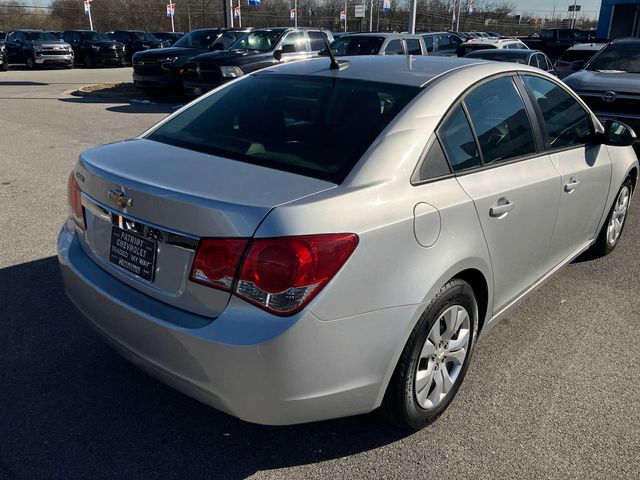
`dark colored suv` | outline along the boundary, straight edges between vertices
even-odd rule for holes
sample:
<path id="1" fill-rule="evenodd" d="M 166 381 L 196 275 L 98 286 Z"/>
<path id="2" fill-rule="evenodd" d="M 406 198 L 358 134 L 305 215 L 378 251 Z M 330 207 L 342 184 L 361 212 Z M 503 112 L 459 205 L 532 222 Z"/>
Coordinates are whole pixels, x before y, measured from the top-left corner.
<path id="1" fill-rule="evenodd" d="M 142 51 L 135 53 L 133 57 L 133 80 L 135 85 L 143 88 L 156 90 L 163 89 L 173 91 L 178 94 L 182 93 L 182 82 L 181 69 L 186 62 L 194 56 L 214 50 L 226 50 L 241 36 L 251 29 L 229 29 L 207 28 L 192 31 L 181 38 L 171 47 L 167 48 Z"/>
<path id="2" fill-rule="evenodd" d="M 184 69 L 183 82 L 185 93 L 190 96 L 197 96 L 226 82 L 254 71 L 281 63 L 307 59 L 315 56 L 326 47 L 325 41 L 332 42 L 333 37 L 330 31 L 311 28 L 300 28 L 279 27 L 256 29 L 242 36 L 226 51 L 206 53 L 195 57 L 185 64 Z"/>
<path id="3" fill-rule="evenodd" d="M 25 64 L 30 70 L 37 66 L 54 65 L 64 66 L 67 68 L 73 68 L 74 60 L 74 54 L 70 45 L 52 35 L 41 30 L 28 30 L 16 30 L 10 31 L 5 42 L 5 48 L 9 63 L 16 63 Z"/>
<path id="4" fill-rule="evenodd" d="M 125 62 L 125 48 L 123 44 L 113 41 L 104 33 L 87 30 L 68 30 L 63 32 L 62 36 L 63 40 L 72 46 L 75 56 L 76 63 L 81 63 L 86 67 L 92 67 L 96 65 L 117 65 L 122 66 Z"/>
<path id="5" fill-rule="evenodd" d="M 165 46 L 163 42 L 157 39 L 153 34 L 139 30 L 120 30 L 109 34 L 110 38 L 115 41 L 124 44 L 125 50 L 126 61 L 131 62 L 133 54 L 139 51 L 151 49 L 163 48 Z"/>

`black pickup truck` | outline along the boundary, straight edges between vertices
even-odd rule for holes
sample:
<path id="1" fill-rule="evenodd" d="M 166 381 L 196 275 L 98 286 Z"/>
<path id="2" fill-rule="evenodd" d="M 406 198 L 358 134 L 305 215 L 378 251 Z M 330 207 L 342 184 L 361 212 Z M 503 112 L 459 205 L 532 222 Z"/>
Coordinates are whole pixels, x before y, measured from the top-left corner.
<path id="1" fill-rule="evenodd" d="M 585 43 L 595 41 L 595 31 L 589 31 L 576 29 L 562 28 L 546 28 L 541 30 L 540 35 L 532 35 L 518 38 L 527 45 L 530 49 L 541 50 L 553 59 L 557 58 L 570 47 L 578 43 Z"/>

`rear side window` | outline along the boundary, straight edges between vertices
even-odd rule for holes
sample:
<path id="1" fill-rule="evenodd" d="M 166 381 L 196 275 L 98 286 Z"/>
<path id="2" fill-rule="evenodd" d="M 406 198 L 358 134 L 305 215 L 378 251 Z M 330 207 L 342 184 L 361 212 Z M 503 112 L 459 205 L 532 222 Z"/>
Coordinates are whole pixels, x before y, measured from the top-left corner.
<path id="1" fill-rule="evenodd" d="M 284 47 L 293 46 L 293 51 L 298 52 L 306 52 L 307 50 L 306 41 L 304 33 L 300 31 L 296 32 L 293 32 L 287 35 L 281 44 L 280 48 L 284 50 Z"/>
<path id="2" fill-rule="evenodd" d="M 451 173 L 448 163 L 441 145 L 437 137 L 429 149 L 420 168 L 418 181 L 424 181 L 444 176 Z"/>
<path id="3" fill-rule="evenodd" d="M 438 137 L 441 142 L 453 171 L 457 172 L 481 166 L 481 162 L 473 135 L 465 114 L 461 106 L 459 105 L 453 109 L 448 117 L 438 130 Z"/>
<path id="4" fill-rule="evenodd" d="M 269 74 L 250 76 L 201 100 L 148 135 L 150 140 L 275 169 L 283 170 L 340 183 L 379 134 L 421 90 L 417 87 L 330 77 Z"/>
<path id="5" fill-rule="evenodd" d="M 432 36 L 424 36 L 423 38 L 425 42 L 427 48 L 427 52 L 433 52 L 434 48 L 434 37 Z"/>
<path id="6" fill-rule="evenodd" d="M 401 39 L 394 39 L 396 40 L 391 40 L 386 47 L 384 53 L 387 55 L 402 55 L 405 53 L 404 52 Z"/>
<path id="7" fill-rule="evenodd" d="M 310 42 L 310 47 L 311 51 L 318 51 L 322 50 L 326 47 L 325 42 L 326 36 L 323 32 L 309 31 L 307 32 Z"/>
<path id="8" fill-rule="evenodd" d="M 537 152 L 531 125 L 521 98 L 511 77 L 502 77 L 483 84 L 475 88 L 464 100 L 477 136 L 485 165 L 501 162 Z"/>
<path id="9" fill-rule="evenodd" d="M 417 39 L 407 39 L 406 42 L 407 50 L 407 54 L 412 55 L 422 55 L 422 51 L 420 43 L 421 42 Z"/>
<path id="10" fill-rule="evenodd" d="M 538 107 L 543 119 L 543 129 L 547 148 L 557 149 L 583 145 L 587 136 L 591 133 L 592 127 L 589 115 L 575 99 L 563 89 L 552 82 L 540 77 L 525 75 L 523 80 L 532 100 Z"/>

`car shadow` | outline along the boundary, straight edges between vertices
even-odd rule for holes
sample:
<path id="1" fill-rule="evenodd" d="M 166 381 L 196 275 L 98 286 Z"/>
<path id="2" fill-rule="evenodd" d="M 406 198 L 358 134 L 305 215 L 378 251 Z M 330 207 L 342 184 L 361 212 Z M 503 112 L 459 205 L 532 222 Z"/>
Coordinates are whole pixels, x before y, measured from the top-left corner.
<path id="1" fill-rule="evenodd" d="M 143 96 L 133 98 L 114 98 L 92 97 L 81 97 L 61 98 L 58 100 L 65 103 L 86 104 L 108 104 L 109 106 L 105 108 L 108 111 L 119 113 L 140 114 L 151 113 L 172 113 L 185 104 L 175 100 L 162 100 L 150 99 Z"/>
<path id="2" fill-rule="evenodd" d="M 407 434 L 386 425 L 372 415 L 287 427 L 268 427 L 246 423 L 208 407 L 160 383 L 114 353 L 87 325 L 66 298 L 61 283 L 57 259 L 52 257 L 0 269 L 0 295 L 2 311 L 0 346 L 2 393 L 0 399 L 0 477 L 36 478 L 51 475 L 66 478 L 205 478 L 241 479 L 259 471 L 313 463 L 370 450 L 402 439 Z"/>
<path id="3" fill-rule="evenodd" d="M 0 81 L 0 86 L 47 86 L 50 84 L 48 83 L 30 81 Z"/>

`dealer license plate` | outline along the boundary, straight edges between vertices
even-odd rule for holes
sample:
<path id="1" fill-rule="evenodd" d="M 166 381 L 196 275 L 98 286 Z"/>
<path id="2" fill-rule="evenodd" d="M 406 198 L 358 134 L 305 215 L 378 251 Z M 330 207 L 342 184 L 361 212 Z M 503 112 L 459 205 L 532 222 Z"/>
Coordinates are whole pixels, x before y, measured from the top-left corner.
<path id="1" fill-rule="evenodd" d="M 157 246 L 155 242 L 138 235 L 114 226 L 112 228 L 109 261 L 114 264 L 152 283 L 154 276 Z"/>

